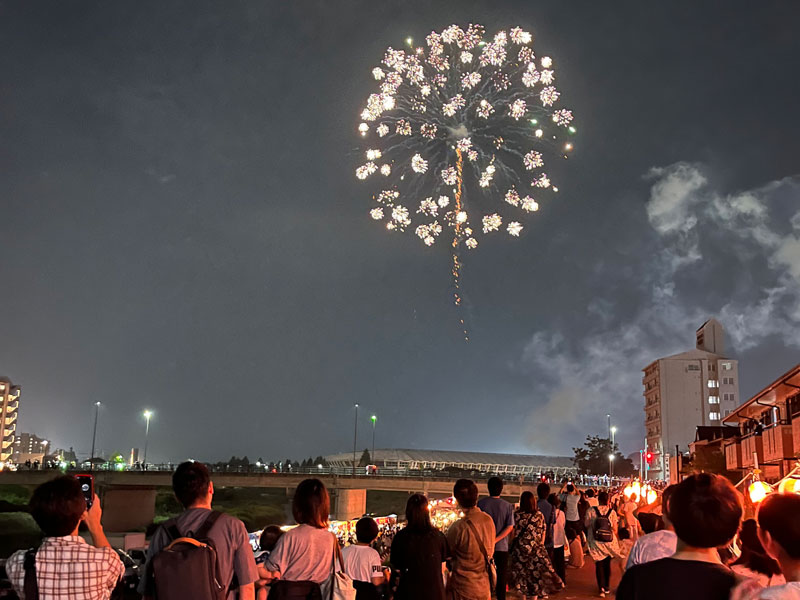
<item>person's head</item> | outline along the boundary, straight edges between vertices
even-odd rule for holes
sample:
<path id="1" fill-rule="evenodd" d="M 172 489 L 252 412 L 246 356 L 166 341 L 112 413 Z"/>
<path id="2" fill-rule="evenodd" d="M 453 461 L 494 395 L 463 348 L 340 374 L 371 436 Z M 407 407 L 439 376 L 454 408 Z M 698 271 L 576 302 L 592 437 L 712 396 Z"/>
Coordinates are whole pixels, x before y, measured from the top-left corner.
<path id="1" fill-rule="evenodd" d="M 604 506 L 608 504 L 609 497 L 608 492 L 604 491 L 600 491 L 598 495 L 598 501 L 599 505 L 603 505 Z"/>
<path id="2" fill-rule="evenodd" d="M 595 492 L 593 488 L 589 488 L 585 493 L 585 496 L 588 498 L 594 498 L 595 494 Z"/>
<path id="3" fill-rule="evenodd" d="M 491 497 L 497 497 L 501 495 L 504 486 L 503 481 L 500 477 L 494 476 L 488 480 L 487 485 L 488 490 Z"/>
<path id="4" fill-rule="evenodd" d="M 476 505 L 478 496 L 478 489 L 476 485 L 472 480 L 466 479 L 460 479 L 456 481 L 453 490 L 453 494 L 458 503 L 459 507 L 467 509 L 472 508 Z"/>
<path id="5" fill-rule="evenodd" d="M 549 496 L 550 492 L 550 487 L 547 483 L 543 482 L 537 485 L 537 493 L 538 499 L 543 500 Z"/>
<path id="6" fill-rule="evenodd" d="M 776 561 L 769 557 L 759 539 L 758 530 L 758 525 L 755 519 L 748 519 L 743 522 L 738 535 L 740 540 L 741 552 L 740 556 L 733 561 L 733 564 L 742 565 L 753 571 L 764 574 L 768 576 L 776 575 L 781 572 L 780 566 Z"/>
<path id="7" fill-rule="evenodd" d="M 575 489 L 574 485 L 572 483 L 568 483 L 570 484 L 567 484 L 566 489 L 567 493 L 572 494 L 574 493 Z"/>
<path id="8" fill-rule="evenodd" d="M 618 536 L 619 540 L 626 540 L 631 538 L 630 533 L 627 527 L 619 527 L 618 530 Z"/>
<path id="9" fill-rule="evenodd" d="M 669 502 L 673 492 L 675 488 L 675 484 L 673 484 L 668 486 L 663 490 L 661 498 L 662 502 L 662 518 L 665 528 L 672 528 L 671 522 L 669 518 L 668 512 Z"/>
<path id="10" fill-rule="evenodd" d="M 174 493 L 179 502 L 186 508 L 200 504 L 210 504 L 213 493 L 213 486 L 208 469 L 202 462 L 187 461 L 178 465 L 172 477 L 172 484 Z"/>
<path id="11" fill-rule="evenodd" d="M 425 495 L 418 493 L 410 495 L 407 501 L 405 512 L 407 523 L 407 528 L 415 530 L 429 530 L 433 528 L 430 519 L 428 498 Z"/>
<path id="12" fill-rule="evenodd" d="M 269 525 L 263 529 L 260 539 L 259 546 L 262 551 L 271 552 L 274 548 L 280 538 L 284 533 L 278 525 Z"/>
<path id="13" fill-rule="evenodd" d="M 637 519 L 641 526 L 643 533 L 646 534 L 652 533 L 661 529 L 658 515 L 651 513 L 645 513 L 639 512 Z"/>
<path id="14" fill-rule="evenodd" d="M 368 544 L 375 540 L 378 535 L 378 526 L 375 520 L 369 517 L 362 517 L 356 524 L 356 538 L 359 543 Z"/>
<path id="15" fill-rule="evenodd" d="M 557 494 L 552 493 L 548 496 L 547 500 L 554 508 L 558 509 L 561 505 L 561 501 Z"/>
<path id="16" fill-rule="evenodd" d="M 292 502 L 292 513 L 295 520 L 298 524 L 305 524 L 317 528 L 327 528 L 330 509 L 330 499 L 326 488 L 320 480 L 311 478 L 303 481 L 297 486 Z"/>
<path id="17" fill-rule="evenodd" d="M 698 548 L 717 548 L 729 543 L 738 531 L 742 515 L 741 497 L 730 482 L 723 477 L 714 474 L 700 473 L 686 478 L 676 486 L 669 498 L 668 514 L 678 538 L 686 545 Z"/>
<path id="18" fill-rule="evenodd" d="M 532 492 L 528 491 L 525 491 L 521 494 L 519 504 L 519 508 L 521 512 L 530 513 L 537 512 L 538 508 Z"/>
<path id="19" fill-rule="evenodd" d="M 793 494 L 781 494 L 775 493 L 767 496 L 762 502 L 758 509 L 757 520 L 759 528 L 758 535 L 763 547 L 770 556 L 776 560 L 783 563 L 800 560 L 800 496 Z"/>
<path id="20" fill-rule="evenodd" d="M 29 502 L 29 508 L 32 516 L 45 535 L 49 537 L 56 537 L 70 535 L 76 530 L 81 519 L 87 508 L 85 499 L 79 481 L 73 476 L 61 476 L 44 483 L 35 489 Z"/>

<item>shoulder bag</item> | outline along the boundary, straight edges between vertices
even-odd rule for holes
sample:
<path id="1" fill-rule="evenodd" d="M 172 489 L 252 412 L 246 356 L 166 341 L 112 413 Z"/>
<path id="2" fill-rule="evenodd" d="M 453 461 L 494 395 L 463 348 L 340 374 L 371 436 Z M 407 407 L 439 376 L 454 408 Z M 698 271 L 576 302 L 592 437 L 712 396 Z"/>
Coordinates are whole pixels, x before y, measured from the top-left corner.
<path id="1" fill-rule="evenodd" d="M 494 559 L 489 557 L 483 544 L 473 523 L 466 519 L 464 519 L 476 539 L 477 542 L 485 561 L 485 567 L 489 578 L 490 590 L 494 590 L 496 588 L 497 580 L 497 576 L 496 567 Z"/>
<path id="2" fill-rule="evenodd" d="M 334 548 L 331 571 L 331 575 L 327 583 L 329 589 L 327 594 L 323 592 L 322 596 L 324 600 L 355 600 L 356 596 L 356 592 L 351 577 L 344 573 L 343 560 L 337 537 L 332 533 Z M 337 570 L 337 559 L 341 570 Z"/>

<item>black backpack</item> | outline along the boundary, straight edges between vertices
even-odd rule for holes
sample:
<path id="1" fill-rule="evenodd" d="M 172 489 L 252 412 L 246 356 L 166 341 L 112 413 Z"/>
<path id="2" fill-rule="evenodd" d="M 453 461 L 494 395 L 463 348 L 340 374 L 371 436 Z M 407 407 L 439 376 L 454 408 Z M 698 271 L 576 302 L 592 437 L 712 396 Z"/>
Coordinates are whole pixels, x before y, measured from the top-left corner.
<path id="1" fill-rule="evenodd" d="M 155 596 L 158 600 L 225 600 L 229 587 L 221 580 L 215 545 L 208 535 L 222 513 L 212 511 L 197 532 L 190 532 L 185 536 L 181 536 L 173 519 L 163 525 L 170 538 L 170 543 L 151 559 L 148 573 Z"/>
<path id="2" fill-rule="evenodd" d="M 598 507 L 595 507 L 596 517 L 593 524 L 593 533 L 595 541 L 600 542 L 613 542 L 613 532 L 611 523 L 608 516 L 611 510 L 610 507 L 605 515 L 601 514 Z"/>

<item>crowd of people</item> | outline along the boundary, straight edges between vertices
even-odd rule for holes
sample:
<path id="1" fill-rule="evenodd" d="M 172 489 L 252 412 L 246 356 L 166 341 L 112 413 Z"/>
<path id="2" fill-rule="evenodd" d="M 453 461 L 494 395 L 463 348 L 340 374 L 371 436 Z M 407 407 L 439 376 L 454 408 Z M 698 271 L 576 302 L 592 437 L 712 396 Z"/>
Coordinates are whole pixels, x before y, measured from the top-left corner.
<path id="1" fill-rule="evenodd" d="M 581 568 L 587 555 L 594 563 L 599 596 L 610 594 L 613 564 L 623 573 L 615 594 L 619 600 L 800 600 L 800 495 L 771 493 L 760 505 L 755 519 L 743 520 L 742 497 L 725 477 L 700 473 L 664 489 L 657 502 L 648 505 L 620 489 L 582 490 L 568 482 L 556 492 L 545 482 L 522 493 L 516 506 L 503 499 L 503 480 L 493 476 L 487 483 L 489 496 L 481 499 L 475 481 L 459 479 L 452 490 L 460 515 L 443 533 L 432 524 L 428 498 L 415 493 L 406 500 L 405 525 L 379 544 L 377 522 L 365 516 L 355 526 L 355 543 L 343 548 L 329 528 L 330 498 L 322 481 L 308 478 L 297 487 L 291 505 L 296 526 L 286 531 L 274 525 L 263 530 L 259 552 L 254 554 L 242 521 L 212 509 L 214 486 L 205 464 L 185 461 L 173 473 L 173 490 L 184 511 L 160 525 L 151 539 L 139 591 L 144 598 L 214 600 L 324 600 L 339 599 L 456 600 L 505 600 L 508 589 L 528 600 L 546 598 L 568 586 L 569 568 Z M 38 487 L 30 500 L 31 514 L 46 536 L 38 548 L 16 552 L 6 563 L 7 573 L 20 598 L 47 600 L 108 600 L 122 572 L 122 564 L 102 533 L 100 501 L 87 502 L 75 477 L 61 476 Z M 92 545 L 77 534 L 81 521 L 87 525 Z"/>

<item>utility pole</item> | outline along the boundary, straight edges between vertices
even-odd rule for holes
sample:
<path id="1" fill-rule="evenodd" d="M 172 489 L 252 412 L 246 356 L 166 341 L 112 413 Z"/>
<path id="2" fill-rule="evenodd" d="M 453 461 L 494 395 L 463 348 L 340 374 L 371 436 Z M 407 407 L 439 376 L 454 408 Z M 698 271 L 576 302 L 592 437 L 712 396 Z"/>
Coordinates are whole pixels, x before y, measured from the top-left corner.
<path id="1" fill-rule="evenodd" d="M 353 453 L 353 476 L 357 475 L 356 474 L 356 463 L 357 441 L 357 432 L 358 414 L 359 404 L 354 405 L 355 409 L 354 430 Z"/>
<path id="2" fill-rule="evenodd" d="M 372 429 L 372 449 L 371 460 L 373 464 L 377 465 L 375 457 L 375 431 L 377 419 L 377 415 L 371 415 Z"/>
<path id="3" fill-rule="evenodd" d="M 90 459 L 90 470 L 93 470 L 94 463 L 93 459 L 95 454 L 96 439 L 98 420 L 99 406 L 102 404 L 98 400 L 95 404 L 95 416 L 93 433 L 92 444 Z"/>

